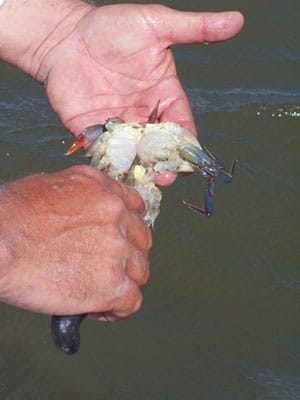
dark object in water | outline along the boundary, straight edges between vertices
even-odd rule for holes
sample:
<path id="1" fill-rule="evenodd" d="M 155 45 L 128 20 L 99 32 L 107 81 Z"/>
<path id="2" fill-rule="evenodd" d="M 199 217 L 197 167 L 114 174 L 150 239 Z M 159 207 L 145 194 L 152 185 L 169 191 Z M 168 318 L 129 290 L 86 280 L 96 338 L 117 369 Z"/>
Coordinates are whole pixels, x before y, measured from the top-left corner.
<path id="1" fill-rule="evenodd" d="M 53 340 L 56 346 L 67 355 L 71 355 L 77 353 L 80 347 L 80 325 L 87 314 L 79 314 L 81 315 L 60 316 L 52 315 L 51 324 L 51 331 Z"/>

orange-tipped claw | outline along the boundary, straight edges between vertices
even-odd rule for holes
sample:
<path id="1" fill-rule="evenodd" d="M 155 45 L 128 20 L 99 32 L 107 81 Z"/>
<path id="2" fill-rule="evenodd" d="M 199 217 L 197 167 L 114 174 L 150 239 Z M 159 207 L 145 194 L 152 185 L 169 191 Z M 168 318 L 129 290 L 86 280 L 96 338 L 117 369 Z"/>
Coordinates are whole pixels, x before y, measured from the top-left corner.
<path id="1" fill-rule="evenodd" d="M 71 155 L 72 154 L 78 150 L 94 142 L 97 138 L 103 134 L 105 130 L 105 126 L 100 124 L 98 124 L 85 128 L 70 147 L 65 154 L 67 155 Z"/>
<path id="2" fill-rule="evenodd" d="M 77 151 L 81 148 L 86 144 L 86 138 L 83 136 L 81 136 L 73 142 L 73 143 L 66 152 L 65 154 L 68 155 L 70 155 Z"/>

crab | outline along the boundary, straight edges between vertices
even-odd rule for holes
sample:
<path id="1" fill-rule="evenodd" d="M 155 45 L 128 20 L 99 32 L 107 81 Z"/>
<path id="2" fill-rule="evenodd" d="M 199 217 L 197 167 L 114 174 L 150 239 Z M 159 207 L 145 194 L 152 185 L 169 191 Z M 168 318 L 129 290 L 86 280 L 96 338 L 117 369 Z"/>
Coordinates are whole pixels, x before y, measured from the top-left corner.
<path id="1" fill-rule="evenodd" d="M 188 202 L 182 201 L 189 208 L 207 217 L 212 216 L 214 209 L 212 200 L 215 190 L 215 181 L 217 177 L 226 184 L 231 183 L 237 160 L 232 161 L 230 169 L 226 172 L 224 164 L 209 150 L 200 144 L 194 135 L 186 129 L 173 122 L 167 121 L 157 121 L 158 103 L 145 125 L 124 121 L 117 117 L 110 118 L 104 123 L 85 128 L 67 151 L 68 156 L 83 147 L 87 149 L 85 154 L 91 161 L 91 165 L 100 170 L 106 172 L 109 176 L 134 188 L 144 200 L 147 212 L 144 218 L 146 224 L 153 227 L 155 220 L 159 213 L 162 196 L 161 192 L 155 181 L 156 174 L 168 170 L 175 173 L 191 173 L 196 171 L 207 181 L 207 185 L 202 206 L 198 206 Z M 86 315 L 82 315 L 60 316 L 52 316 L 52 334 L 55 344 L 66 354 L 75 354 L 80 348 L 80 325 Z"/>
<path id="2" fill-rule="evenodd" d="M 223 163 L 206 147 L 201 145 L 195 136 L 185 128 L 173 122 L 165 121 L 156 123 L 158 104 L 146 124 L 128 123 L 117 117 L 107 119 L 105 124 L 94 125 L 83 130 L 65 154 L 70 155 L 82 147 L 88 147 L 85 156 L 91 159 L 91 165 L 98 169 L 106 172 L 113 178 L 131 186 L 138 191 L 146 204 L 147 214 L 145 218 L 147 225 L 153 226 L 155 220 L 158 215 L 162 196 L 159 188 L 155 183 L 155 175 L 166 170 L 176 173 L 191 173 L 196 171 L 207 180 L 207 185 L 202 206 L 198 206 L 186 201 L 182 202 L 189 208 L 207 217 L 213 215 L 214 209 L 212 200 L 215 190 L 215 181 L 217 177 L 227 184 L 231 182 L 237 161 L 232 162 L 230 169 L 226 171 Z"/>

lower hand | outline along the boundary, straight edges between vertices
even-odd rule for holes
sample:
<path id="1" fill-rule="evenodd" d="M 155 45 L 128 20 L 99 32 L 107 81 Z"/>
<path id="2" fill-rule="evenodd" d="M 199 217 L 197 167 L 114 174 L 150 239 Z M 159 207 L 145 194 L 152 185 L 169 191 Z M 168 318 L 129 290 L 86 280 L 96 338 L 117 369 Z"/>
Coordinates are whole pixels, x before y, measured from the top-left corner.
<path id="1" fill-rule="evenodd" d="M 143 221 L 144 205 L 138 194 L 132 189 L 87 166 L 76 166 L 61 172 L 31 176 L 7 185 L 0 191 L 1 213 L 1 234 L 3 254 L 0 281 L 0 297 L 2 301 L 38 312 L 57 315 L 89 313 L 93 318 L 112 320 L 116 318 L 124 317 L 138 310 L 141 304 L 142 298 L 139 286 L 145 284 L 149 276 L 148 255 L 151 244 L 150 232 Z"/>

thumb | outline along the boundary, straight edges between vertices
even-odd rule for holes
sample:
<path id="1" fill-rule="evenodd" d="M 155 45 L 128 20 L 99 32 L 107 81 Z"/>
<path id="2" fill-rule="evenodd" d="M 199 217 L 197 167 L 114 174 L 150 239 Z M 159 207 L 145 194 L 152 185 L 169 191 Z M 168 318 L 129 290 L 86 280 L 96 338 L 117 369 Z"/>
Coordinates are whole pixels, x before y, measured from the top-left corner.
<path id="1" fill-rule="evenodd" d="M 162 39 L 166 41 L 167 45 L 170 45 L 184 43 L 193 43 L 214 42 L 228 39 L 239 33 L 243 25 L 244 21 L 243 15 L 239 12 L 202 13 L 196 12 L 184 12 L 171 9 L 167 9 L 166 14 L 160 18 L 163 21 L 160 34 Z"/>

